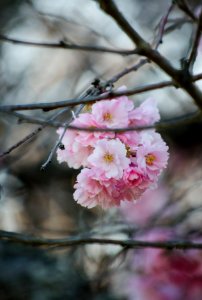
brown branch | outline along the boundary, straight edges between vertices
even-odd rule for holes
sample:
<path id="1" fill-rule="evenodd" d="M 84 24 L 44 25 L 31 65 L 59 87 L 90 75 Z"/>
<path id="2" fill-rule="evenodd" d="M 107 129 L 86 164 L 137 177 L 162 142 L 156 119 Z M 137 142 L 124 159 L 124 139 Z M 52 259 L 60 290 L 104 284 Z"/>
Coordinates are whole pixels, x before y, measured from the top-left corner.
<path id="1" fill-rule="evenodd" d="M 114 76 L 109 80 L 107 81 L 109 84 L 113 84 L 114 83 L 124 76 L 134 71 L 136 71 L 147 63 L 149 63 L 149 60 L 147 59 L 140 59 L 139 62 L 134 65 L 130 67 L 126 68 L 119 73 Z"/>
<path id="2" fill-rule="evenodd" d="M 184 241 L 168 240 L 170 241 L 143 241 L 130 239 L 124 240 L 118 239 L 100 238 L 84 236 L 77 236 L 62 238 L 51 239 L 33 236 L 25 234 L 22 234 L 14 232 L 10 232 L 1 230 L 0 233 L 0 239 L 8 241 L 14 243 L 18 243 L 26 245 L 30 245 L 36 247 L 64 247 L 83 246 L 89 244 L 112 245 L 118 245 L 122 247 L 131 248 L 146 248 L 169 249 L 202 249 L 202 243 L 198 242 Z"/>
<path id="3" fill-rule="evenodd" d="M 50 125 L 47 123 L 50 123 L 56 119 L 56 118 L 64 113 L 70 109 L 68 108 L 66 108 L 59 112 L 58 112 L 48 120 L 45 122 L 42 121 L 44 120 L 40 120 L 39 122 L 34 118 L 29 116 L 25 116 L 14 112 L 10 113 L 8 111 L 8 115 L 9 114 L 18 118 L 19 118 L 19 122 L 20 122 L 26 118 L 28 118 L 30 122 L 30 124 L 32 120 L 32 124 L 38 124 L 43 125 L 37 128 L 29 134 L 19 141 L 0 154 L 0 158 L 1 158 L 9 154 L 16 149 L 22 145 L 28 142 L 37 135 L 48 125 Z"/>
<path id="4" fill-rule="evenodd" d="M 27 135 L 22 139 L 13 145 L 3 152 L 0 153 L 0 158 L 1 158 L 9 154 L 16 149 L 22 145 L 28 142 L 29 141 L 39 133 L 42 131 L 43 127 L 44 126 L 41 126 L 39 127 L 35 130 L 31 132 L 31 133 Z"/>
<path id="5" fill-rule="evenodd" d="M 82 131 L 87 132 L 114 132 L 118 133 L 130 131 L 139 131 L 151 129 L 156 129 L 159 131 L 169 127 L 179 126 L 181 124 L 192 122 L 201 118 L 201 112 L 199 111 L 194 111 L 196 112 L 186 114 L 181 116 L 174 117 L 167 119 L 163 120 L 152 125 L 138 126 L 133 126 L 121 128 L 99 128 L 83 127 L 79 127 L 72 125 L 65 125 L 64 123 L 58 122 L 53 122 L 48 120 L 44 120 L 35 118 L 18 113 L 14 112 L 9 112 L 9 115 L 12 115 L 18 118 L 23 122 L 33 124 L 39 124 L 56 128 L 61 127 L 66 129 Z M 59 139 L 56 144 L 58 144 L 62 141 Z"/>
<path id="6" fill-rule="evenodd" d="M 0 34 L 0 40 L 4 42 L 13 43 L 13 44 L 29 46 L 40 47 L 51 48 L 55 49 L 59 48 L 60 49 L 84 51 L 109 53 L 121 55 L 125 56 L 129 55 L 133 55 L 138 53 L 138 49 L 128 50 L 118 50 L 100 46 L 83 45 L 79 45 L 67 43 L 67 42 L 62 40 L 57 43 L 56 43 L 37 42 L 20 40 L 8 37 L 4 35 Z"/>
<path id="7" fill-rule="evenodd" d="M 138 49 L 139 54 L 145 56 L 152 61 L 157 65 L 166 73 L 172 78 L 175 83 L 186 91 L 192 98 L 200 109 L 202 109 L 202 93 L 196 85 L 191 82 L 191 75 L 183 70 L 179 70 L 174 68 L 166 58 L 162 56 L 159 52 L 151 48 L 150 46 L 137 32 L 129 23 L 118 9 L 113 0 L 97 0 L 100 4 L 101 9 L 106 13 L 112 17 L 118 25 L 128 36 L 136 45 Z"/>
<path id="8" fill-rule="evenodd" d="M 176 87 L 174 82 L 172 81 L 163 81 L 163 82 L 151 84 L 136 88 L 130 89 L 123 91 L 114 91 L 106 92 L 103 94 L 99 96 L 89 96 L 83 99 L 75 98 L 67 100 L 54 102 L 44 103 L 21 104 L 11 105 L 4 105 L 0 106 L 0 112 L 9 112 L 13 111 L 30 110 L 36 110 L 38 109 L 46 111 L 57 109 L 63 107 L 72 106 L 80 104 L 86 104 L 101 100 L 108 99 L 125 95 L 129 96 L 144 93 L 150 91 L 159 89 L 167 87 Z M 202 79 L 202 74 L 198 74 L 191 77 L 193 81 L 200 80 Z"/>
<path id="9" fill-rule="evenodd" d="M 145 92 L 172 86 L 175 84 L 171 81 L 164 81 L 159 83 L 144 86 L 128 90 L 115 92 L 113 91 L 107 92 L 99 96 L 93 96 L 87 97 L 84 99 L 75 99 L 75 98 L 67 100 L 54 102 L 44 103 L 38 103 L 26 104 L 10 105 L 6 105 L 0 106 L 0 112 L 22 111 L 23 110 L 35 110 L 40 109 L 46 111 L 57 109 L 63 107 L 76 105 L 81 104 L 88 104 L 97 101 L 108 99 L 125 95 L 129 96 L 132 95 L 143 93 Z"/>
<path id="10" fill-rule="evenodd" d="M 175 1 L 180 9 L 194 21 L 197 21 L 197 18 L 196 17 L 191 10 L 185 0 L 175 0 Z"/>

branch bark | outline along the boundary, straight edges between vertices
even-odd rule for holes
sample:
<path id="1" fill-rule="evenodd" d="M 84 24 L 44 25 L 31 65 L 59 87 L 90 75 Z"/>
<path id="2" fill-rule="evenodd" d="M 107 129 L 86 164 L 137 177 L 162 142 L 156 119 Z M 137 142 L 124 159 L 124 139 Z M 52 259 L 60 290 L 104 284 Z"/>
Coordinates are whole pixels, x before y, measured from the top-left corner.
<path id="1" fill-rule="evenodd" d="M 192 98 L 195 102 L 198 107 L 202 110 L 202 93 L 197 86 L 194 85 L 191 81 L 191 75 L 183 70 L 175 69 L 166 58 L 161 55 L 158 51 L 151 48 L 151 47 L 137 32 L 129 23 L 123 15 L 115 4 L 113 0 L 97 0 L 99 3 L 102 10 L 107 14 L 111 16 L 118 25 L 128 36 L 135 44 L 137 46 L 139 54 L 145 56 L 152 61 L 157 65 L 166 73 L 172 78 L 174 82 L 188 93 Z"/>
<path id="2" fill-rule="evenodd" d="M 129 96 L 138 94 L 150 91 L 167 87 L 179 87 L 171 80 L 169 81 L 164 81 L 157 83 L 152 84 L 123 91 L 113 91 L 107 92 L 99 96 L 89 96 L 83 99 L 75 98 L 62 101 L 51 102 L 47 103 L 40 103 L 24 104 L 8 105 L 4 105 L 0 106 L 0 112 L 22 111 L 23 110 L 35 110 L 39 109 L 41 110 L 48 111 L 56 109 L 63 107 L 71 106 L 81 104 L 93 103 L 92 102 L 106 99 L 110 99 L 114 97 L 117 97 L 125 95 Z M 193 81 L 200 80 L 202 79 L 202 74 L 198 74 L 196 75 L 191 77 L 192 82 Z"/>
<path id="3" fill-rule="evenodd" d="M 0 233 L 0 240 L 5 240 L 14 243 L 18 243 L 26 245 L 30 245 L 36 247 L 64 247 L 83 246 L 89 244 L 112 245 L 116 245 L 127 248 L 147 248 L 168 249 L 172 250 L 177 249 L 202 249 L 202 242 L 182 241 L 171 240 L 167 241 L 143 241 L 131 239 L 122 240 L 120 239 L 99 238 L 93 237 L 81 236 L 77 236 L 62 238 L 51 239 L 33 236 L 25 234 L 22 234 L 14 232 L 10 232 L 1 230 Z"/>
<path id="4" fill-rule="evenodd" d="M 100 46 L 84 45 L 71 44 L 66 42 L 62 40 L 58 42 L 49 43 L 43 42 L 37 42 L 21 40 L 8 37 L 4 35 L 0 34 L 0 39 L 1 41 L 15 44 L 20 45 L 49 48 L 57 49 L 75 50 L 82 51 L 99 52 L 115 54 L 126 56 L 129 55 L 133 55 L 138 53 L 138 49 L 128 50 L 118 50 Z"/>

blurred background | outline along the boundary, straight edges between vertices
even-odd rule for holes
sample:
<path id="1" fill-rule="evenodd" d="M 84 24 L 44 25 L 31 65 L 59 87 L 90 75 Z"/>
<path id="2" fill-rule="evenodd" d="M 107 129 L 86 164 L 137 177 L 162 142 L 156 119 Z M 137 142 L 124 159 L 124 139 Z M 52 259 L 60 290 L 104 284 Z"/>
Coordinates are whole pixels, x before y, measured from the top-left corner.
<path id="1" fill-rule="evenodd" d="M 193 121 L 166 127 L 160 131 L 170 148 L 170 158 L 168 168 L 161 178 L 157 189 L 148 193 L 137 203 L 103 211 L 99 208 L 88 210 L 76 204 L 72 197 L 75 179 L 78 172 L 70 168 L 65 164 L 58 164 L 56 156 L 44 171 L 40 171 L 57 139 L 56 129 L 47 127 L 26 143 L 0 158 L 0 229 L 52 238 L 89 233 L 96 236 L 116 238 L 161 239 L 184 239 L 201 240 L 202 202 L 201 196 L 202 188 L 202 154 L 201 117 Z M 202 291 L 202 278 L 201 251 L 194 251 L 133 250 L 129 251 L 117 246 L 82 246 L 74 248 L 50 249 L 43 250 L 21 245 L 0 242 L 0 300 L 14 300 L 29 299 L 33 300 L 78 299 L 139 299 L 175 300 L 185 299 L 200 300 Z M 124 56 L 113 54 L 18 45 L 6 42 L 0 39 L 0 105 L 58 101 L 76 97 L 89 87 L 95 78 L 108 80 L 121 71 L 139 61 L 139 56 Z M 63 41 L 80 45 L 92 45 L 109 47 L 117 49 L 133 49 L 133 44 L 117 26 L 114 21 L 101 11 L 96 1 L 74 0 L 40 0 L 0 0 L 0 35 L 20 40 L 38 42 L 58 42 Z M 152 42 L 157 33 L 160 20 L 167 11 L 171 1 L 164 0 L 116 0 L 117 5 L 129 21 L 148 42 Z M 166 32 L 159 50 L 174 66 L 180 67 L 181 60 L 185 57 L 193 36 L 195 25 L 190 18 L 176 5 L 169 17 L 166 27 Z M 195 112 L 197 108 L 189 97 L 179 89 L 170 88 L 153 91 L 132 97 L 136 106 L 152 95 L 157 101 L 163 120 Z M 40 126 L 19 122 L 17 118 L 1 113 L 0 124 L 0 152 L 3 153 Z M 115 89 L 123 85 L 132 88 L 169 79 L 158 67 L 150 63 L 145 65 L 139 70 L 122 77 L 115 85 Z M 194 70 L 195 75 L 202 72 L 202 43 L 200 43 Z M 197 16 L 201 4 L 201 0 L 186 1 L 191 11 Z M 54 113 L 33 111 L 26 114 L 36 117 L 51 117 Z M 197 85 L 202 89 L 202 81 L 198 81 Z"/>

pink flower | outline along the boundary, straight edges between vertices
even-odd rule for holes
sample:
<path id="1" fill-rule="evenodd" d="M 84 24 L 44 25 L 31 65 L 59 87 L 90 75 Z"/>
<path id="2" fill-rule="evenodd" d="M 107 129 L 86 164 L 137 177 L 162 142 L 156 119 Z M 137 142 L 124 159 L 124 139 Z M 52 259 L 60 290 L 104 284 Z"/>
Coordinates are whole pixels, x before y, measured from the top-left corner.
<path id="1" fill-rule="evenodd" d="M 141 132 L 134 131 L 117 133 L 113 132 L 103 132 L 93 131 L 94 128 L 99 129 L 126 127 L 133 125 L 149 125 L 159 120 L 159 114 L 156 103 L 153 99 L 148 99 L 139 107 L 135 109 L 132 101 L 125 96 L 121 96 L 116 98 L 100 101 L 93 104 L 89 113 L 80 113 L 71 124 L 79 128 L 85 128 L 92 129 L 92 131 L 76 130 L 66 130 L 65 134 L 62 141 L 65 150 L 59 149 L 57 151 L 58 162 L 67 162 L 70 167 L 77 168 L 84 167 L 88 168 L 81 171 L 75 186 L 76 190 L 74 194 L 75 200 L 83 206 L 92 207 L 96 205 L 100 205 L 105 208 L 115 205 L 119 205 L 123 201 L 133 201 L 141 197 L 145 191 L 153 186 L 162 170 L 166 166 L 168 158 L 168 148 L 159 135 L 153 131 Z M 58 135 L 62 134 L 63 129 L 58 129 Z M 117 90 L 124 90 L 126 87 L 122 87 Z"/>
<path id="2" fill-rule="evenodd" d="M 140 136 L 139 132 L 135 131 L 130 131 L 126 132 L 118 133 L 117 132 L 116 137 L 120 139 L 122 143 L 124 143 L 128 149 L 136 150 L 137 147 L 140 142 Z"/>
<path id="3" fill-rule="evenodd" d="M 98 205 L 105 209 L 111 207 L 116 206 L 120 206 L 122 201 L 133 201 L 139 198 L 144 191 L 138 188 L 139 187 L 133 188 L 128 187 L 122 179 L 118 180 L 111 178 L 109 179 L 105 177 L 101 176 L 97 173 L 95 168 L 87 169 L 89 168 L 84 168 L 80 173 L 77 178 L 77 182 L 74 187 L 76 190 L 73 195 L 75 200 L 78 203 L 83 206 L 90 208 L 94 207 Z"/>
<path id="4" fill-rule="evenodd" d="M 157 249 L 143 249 L 145 250 L 135 252 L 135 256 L 132 257 L 132 262 L 130 262 L 130 268 L 134 272 L 130 272 L 125 278 L 125 292 L 129 299 L 133 299 L 144 300 L 148 299 L 155 300 L 175 300 L 184 299 L 184 295 L 187 300 L 197 300 L 201 299 L 202 287 L 202 273 L 201 252 L 198 250 L 189 250 L 187 251 L 177 250 L 169 252 L 167 250 Z M 165 241 L 170 238 L 177 239 L 167 230 L 153 231 L 147 236 L 142 237 L 143 240 L 154 241 Z"/>
<path id="5" fill-rule="evenodd" d="M 116 99 L 122 102 L 123 104 L 124 102 L 125 109 L 129 112 L 133 110 L 134 109 L 134 105 L 133 101 L 129 100 L 127 96 L 119 96 L 121 97 L 117 97 Z M 119 92 L 127 90 L 127 87 L 126 86 L 122 86 L 118 88 L 117 91 L 119 91 Z"/>
<path id="6" fill-rule="evenodd" d="M 130 125 L 137 126 L 142 126 L 151 125 L 160 120 L 160 116 L 158 108 L 157 108 L 155 99 L 151 98 L 149 98 L 143 102 L 139 107 L 131 111 L 129 114 Z"/>
<path id="7" fill-rule="evenodd" d="M 111 178 L 120 179 L 123 175 L 123 170 L 127 168 L 129 165 L 130 161 L 126 156 L 127 152 L 126 151 L 125 145 L 118 139 L 111 140 L 103 139 L 98 141 L 92 154 L 88 157 L 88 161 L 91 167 L 92 167 L 96 168 L 97 172 L 98 172 L 103 175 L 107 178 Z"/>
<path id="8" fill-rule="evenodd" d="M 165 204 L 168 199 L 169 196 L 168 191 L 165 186 L 161 185 L 159 187 L 153 190 L 151 189 L 146 190 L 144 193 L 136 203 L 128 202 L 122 204 L 120 208 L 120 210 L 124 218 L 127 222 L 136 224 L 144 226 L 150 219 L 151 218 L 159 212 Z"/>
<path id="9" fill-rule="evenodd" d="M 111 132 L 96 132 L 78 131 L 78 133 L 76 137 L 76 141 L 82 145 L 86 147 L 86 146 L 90 146 L 94 147 L 94 146 L 98 140 L 105 138 L 113 138 L 115 137 L 115 133 Z M 79 115 L 71 124 L 81 128 L 91 128 L 91 129 L 100 127 L 98 123 L 95 120 L 92 114 L 88 113 L 83 113 Z"/>
<path id="10" fill-rule="evenodd" d="M 89 146 L 83 146 L 79 143 L 77 141 L 78 131 L 66 130 L 65 134 L 62 140 L 62 144 L 64 145 L 64 150 L 58 148 L 57 153 L 57 158 L 59 162 L 60 163 L 64 162 L 68 163 L 69 167 L 75 168 L 76 169 L 81 167 L 82 166 L 86 166 L 88 157 L 92 152 L 92 148 Z M 60 136 L 63 132 L 63 128 L 59 128 L 57 132 Z"/>
<path id="11" fill-rule="evenodd" d="M 167 146 L 159 134 L 152 131 L 148 131 L 146 132 L 142 132 L 141 135 L 141 146 L 137 148 L 136 156 L 136 160 L 138 168 L 143 172 L 148 175 L 150 179 L 154 179 L 159 175 L 163 168 L 165 168 L 167 164 L 168 158 L 168 148 Z"/>
<path id="12" fill-rule="evenodd" d="M 94 207 L 98 205 L 105 209 L 110 207 L 115 206 L 120 204 L 120 200 L 116 197 L 112 197 L 112 193 L 110 193 L 110 190 L 113 185 L 114 181 L 114 180 L 99 178 L 96 173 L 94 169 L 90 169 L 84 168 L 80 173 L 77 178 L 77 182 L 74 187 L 76 190 L 73 195 L 75 200 L 78 203 L 83 206 L 90 208 Z"/>
<path id="13" fill-rule="evenodd" d="M 97 123 L 104 128 L 112 128 L 127 127 L 129 122 L 128 116 L 128 112 L 127 108 L 128 106 L 128 102 L 124 101 L 123 102 L 121 97 L 120 96 L 120 100 L 116 99 L 100 101 L 92 105 L 92 114 Z"/>
<path id="14" fill-rule="evenodd" d="M 125 183 L 128 187 L 137 187 L 137 186 L 141 189 L 145 189 L 149 184 L 150 182 L 146 176 L 142 173 L 140 171 L 136 166 L 131 166 L 125 170 L 123 175 L 123 179 Z"/>

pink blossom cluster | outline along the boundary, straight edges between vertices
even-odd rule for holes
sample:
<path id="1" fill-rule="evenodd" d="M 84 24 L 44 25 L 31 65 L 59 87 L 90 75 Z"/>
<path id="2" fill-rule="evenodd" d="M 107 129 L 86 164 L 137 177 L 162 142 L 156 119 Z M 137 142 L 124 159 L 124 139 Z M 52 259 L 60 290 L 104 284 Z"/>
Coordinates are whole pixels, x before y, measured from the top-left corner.
<path id="1" fill-rule="evenodd" d="M 130 271 L 127 275 L 125 274 L 124 290 L 128 300 L 132 300 L 136 299 L 141 300 L 179 300 L 183 299 L 190 300 L 200 300 L 202 293 L 202 271 L 201 250 L 175 250 L 171 251 L 162 249 L 143 249 L 145 250 L 136 251 L 131 263 L 130 261 Z M 169 239 L 176 239 L 175 235 L 167 230 L 153 230 L 149 235 L 142 237 L 143 240 L 154 241 L 165 241 Z"/>
<path id="2" fill-rule="evenodd" d="M 144 101 L 139 107 L 135 108 L 134 103 L 125 96 L 121 96 L 113 99 L 102 100 L 92 104 L 88 112 L 81 112 L 70 124 L 80 128 L 90 128 L 92 131 L 71 130 L 67 129 L 63 138 L 64 149 L 58 149 L 57 156 L 59 162 L 66 162 L 71 167 L 76 169 L 83 168 L 77 178 L 75 188 L 74 199 L 83 206 L 90 208 L 99 205 L 104 208 L 108 208 L 114 206 L 119 206 L 122 201 L 132 201 L 137 199 L 147 190 L 156 184 L 158 177 L 167 164 L 168 156 L 168 148 L 161 136 L 152 129 L 141 131 L 126 131 L 117 133 L 114 131 L 103 131 L 105 129 L 127 128 L 133 126 L 143 126 L 152 125 L 160 119 L 159 112 L 154 99 L 150 98 Z M 102 132 L 93 131 L 94 128 L 101 128 Z M 61 128 L 57 132 L 60 136 L 64 130 Z"/>

